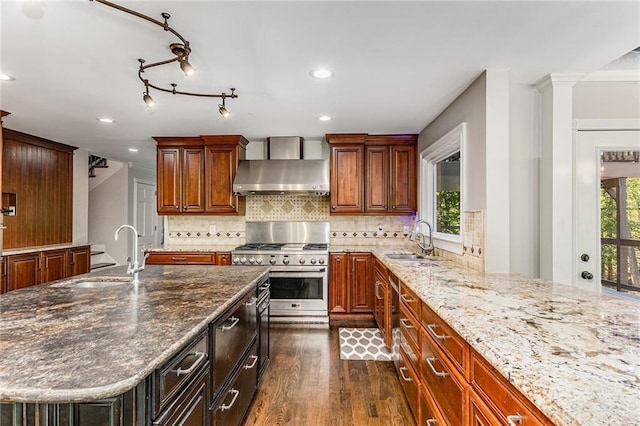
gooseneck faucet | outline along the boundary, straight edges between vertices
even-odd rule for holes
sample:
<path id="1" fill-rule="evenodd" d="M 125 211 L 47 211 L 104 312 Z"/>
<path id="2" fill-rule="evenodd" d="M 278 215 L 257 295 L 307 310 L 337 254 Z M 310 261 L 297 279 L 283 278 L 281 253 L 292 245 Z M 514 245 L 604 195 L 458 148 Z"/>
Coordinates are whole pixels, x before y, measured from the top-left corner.
<path id="1" fill-rule="evenodd" d="M 422 242 L 418 241 L 417 243 L 418 247 L 422 250 L 423 253 L 429 254 L 433 253 L 434 249 L 432 239 L 432 228 L 428 221 L 422 220 L 417 220 L 414 225 L 414 229 L 409 239 L 412 241 L 416 240 L 418 236 L 421 236 Z M 418 232 L 419 226 L 422 222 L 427 225 L 429 232 L 429 244 L 425 246 L 425 235 L 420 232 Z"/>
<path id="2" fill-rule="evenodd" d="M 119 227 L 115 232 L 114 236 L 116 241 L 118 240 L 118 235 L 121 230 L 126 228 L 132 231 L 134 236 L 133 241 L 133 262 L 132 257 L 128 257 L 128 263 L 127 274 L 133 274 L 134 278 L 133 280 L 136 284 L 138 281 L 138 273 L 145 269 L 145 262 L 146 256 L 142 259 L 142 264 L 139 263 L 138 256 L 138 232 L 133 226 L 125 224 Z"/>

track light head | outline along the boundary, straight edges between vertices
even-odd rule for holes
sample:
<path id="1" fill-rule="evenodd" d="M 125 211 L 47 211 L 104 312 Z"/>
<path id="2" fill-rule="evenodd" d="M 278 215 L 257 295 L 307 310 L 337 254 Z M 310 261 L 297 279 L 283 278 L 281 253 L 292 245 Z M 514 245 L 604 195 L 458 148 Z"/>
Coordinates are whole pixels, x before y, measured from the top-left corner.
<path id="1" fill-rule="evenodd" d="M 230 113 L 223 104 L 219 104 L 219 113 L 223 116 L 221 117 L 226 118 L 230 116 Z"/>
<path id="2" fill-rule="evenodd" d="M 188 61 L 186 57 L 184 57 L 180 62 L 180 67 L 183 72 L 184 72 L 185 76 L 190 77 L 195 74 L 195 69 Z"/>
<path id="3" fill-rule="evenodd" d="M 156 105 L 156 103 L 154 99 L 147 93 L 146 92 L 143 96 L 143 101 L 146 103 L 147 107 L 152 107 Z"/>

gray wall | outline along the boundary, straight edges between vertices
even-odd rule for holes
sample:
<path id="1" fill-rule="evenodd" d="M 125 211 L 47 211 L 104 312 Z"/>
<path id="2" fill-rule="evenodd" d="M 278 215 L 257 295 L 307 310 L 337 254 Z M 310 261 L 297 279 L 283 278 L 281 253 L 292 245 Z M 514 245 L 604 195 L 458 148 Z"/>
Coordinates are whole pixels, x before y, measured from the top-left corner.
<path id="1" fill-rule="evenodd" d="M 636 119 L 640 118 L 640 82 L 580 82 L 573 87 L 573 117 L 577 119 Z"/>

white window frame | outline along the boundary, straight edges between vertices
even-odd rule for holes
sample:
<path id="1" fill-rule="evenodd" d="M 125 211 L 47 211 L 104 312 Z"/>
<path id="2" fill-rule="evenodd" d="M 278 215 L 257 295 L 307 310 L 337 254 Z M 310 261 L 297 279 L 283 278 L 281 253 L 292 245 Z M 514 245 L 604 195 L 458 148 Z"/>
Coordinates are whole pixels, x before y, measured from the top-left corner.
<path id="1" fill-rule="evenodd" d="M 424 212 L 421 217 L 432 225 L 434 246 L 453 253 L 462 254 L 463 250 L 464 222 L 463 218 L 465 209 L 465 182 L 464 175 L 466 160 L 466 122 L 463 122 L 450 131 L 420 153 L 420 212 Z M 460 235 L 455 235 L 437 232 L 435 217 L 436 212 L 435 205 L 436 201 L 435 186 L 435 165 L 460 150 L 461 157 L 460 178 L 460 189 L 461 193 L 460 200 Z"/>

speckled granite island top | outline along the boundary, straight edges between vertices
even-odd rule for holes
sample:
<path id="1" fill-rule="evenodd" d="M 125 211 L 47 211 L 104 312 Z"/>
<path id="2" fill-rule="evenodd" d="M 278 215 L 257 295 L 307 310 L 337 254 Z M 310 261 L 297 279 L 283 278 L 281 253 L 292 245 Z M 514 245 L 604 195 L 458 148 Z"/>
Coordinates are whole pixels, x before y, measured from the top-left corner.
<path id="1" fill-rule="evenodd" d="M 374 254 L 469 343 L 471 347 L 492 364 L 557 425 L 640 425 L 640 302 L 623 297 L 588 291 L 575 287 L 512 275 L 482 274 L 440 259 L 426 264 L 388 260 L 383 254 L 391 250 L 372 248 Z"/>
<path id="2" fill-rule="evenodd" d="M 121 394 L 135 386 L 202 330 L 228 307 L 254 287 L 269 272 L 267 267 L 240 268 L 219 266 L 148 266 L 141 274 L 136 291 L 132 283 L 102 288 L 68 288 L 44 285 L 11 292 L 0 296 L 0 401 L 27 402 L 70 402 L 87 401 Z M 64 282 L 90 278 L 125 276 L 125 267 L 117 267 L 73 278 Z"/>

